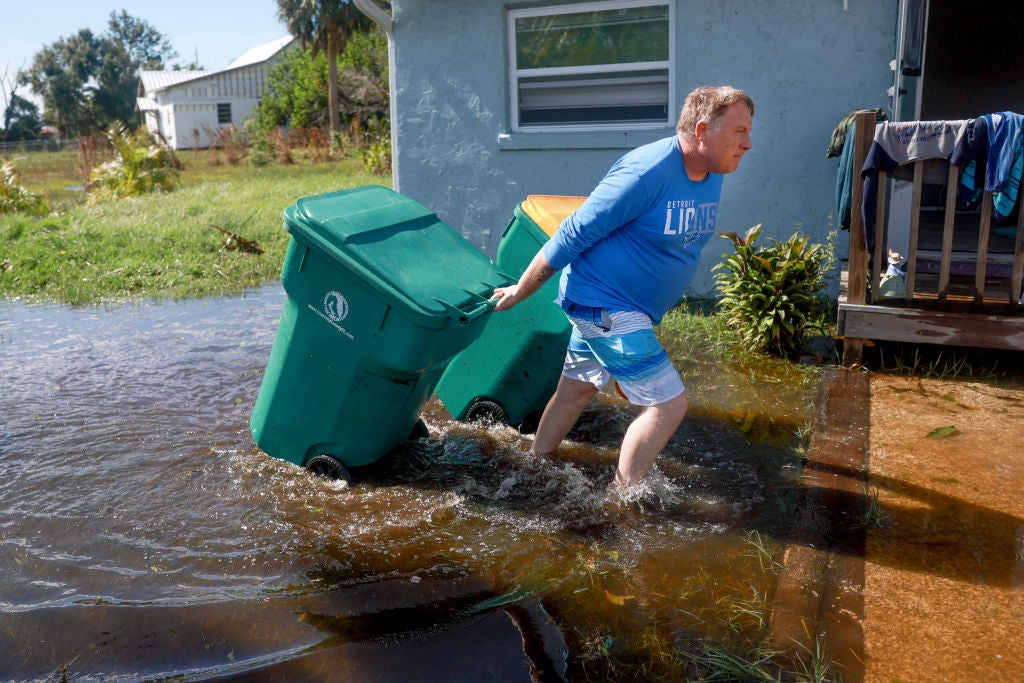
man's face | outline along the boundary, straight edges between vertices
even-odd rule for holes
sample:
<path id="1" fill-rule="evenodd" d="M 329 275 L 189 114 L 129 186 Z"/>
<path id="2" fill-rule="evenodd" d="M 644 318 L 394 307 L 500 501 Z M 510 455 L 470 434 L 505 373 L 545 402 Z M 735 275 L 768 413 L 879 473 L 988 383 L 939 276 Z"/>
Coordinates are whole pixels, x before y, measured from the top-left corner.
<path id="1" fill-rule="evenodd" d="M 708 162 L 710 172 L 721 174 L 731 173 L 736 170 L 743 156 L 752 146 L 750 135 L 752 124 L 752 119 L 748 107 L 741 101 L 727 107 L 714 126 L 703 126 L 703 135 L 699 136 Z"/>

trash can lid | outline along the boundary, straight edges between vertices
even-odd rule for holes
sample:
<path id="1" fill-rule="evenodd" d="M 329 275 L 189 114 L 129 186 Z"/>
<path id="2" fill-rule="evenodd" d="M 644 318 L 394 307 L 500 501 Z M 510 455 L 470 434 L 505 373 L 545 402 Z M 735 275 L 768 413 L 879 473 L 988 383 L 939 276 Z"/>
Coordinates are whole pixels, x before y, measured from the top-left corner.
<path id="1" fill-rule="evenodd" d="M 573 213 L 585 201 L 586 197 L 580 196 L 536 195 L 529 195 L 521 204 L 522 211 L 527 216 L 550 237 L 554 235 L 563 220 Z"/>
<path id="2" fill-rule="evenodd" d="M 488 300 L 495 287 L 510 284 L 513 280 L 500 272 L 490 259 L 423 205 L 386 187 L 372 185 L 302 198 L 285 211 L 285 224 L 290 233 L 303 236 L 389 301 L 402 307 L 411 315 L 458 319 L 462 323 L 490 310 Z"/>

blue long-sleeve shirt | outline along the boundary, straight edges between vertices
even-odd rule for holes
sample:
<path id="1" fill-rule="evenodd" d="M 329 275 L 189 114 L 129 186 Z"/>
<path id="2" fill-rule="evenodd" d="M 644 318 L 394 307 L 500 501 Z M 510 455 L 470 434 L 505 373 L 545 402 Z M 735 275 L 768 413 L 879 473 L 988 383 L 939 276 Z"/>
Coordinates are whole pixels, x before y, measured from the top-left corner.
<path id="1" fill-rule="evenodd" d="M 648 314 L 656 325 L 666 312 L 680 300 L 693 277 L 702 249 L 715 230 L 723 175 L 710 174 L 702 181 L 692 181 L 686 174 L 678 139 L 674 136 L 635 149 L 618 160 L 580 208 L 565 220 L 552 238 L 543 247 L 544 255 L 553 267 L 562 269 L 558 300 L 564 307 L 567 302 L 622 311 L 638 311 Z"/>

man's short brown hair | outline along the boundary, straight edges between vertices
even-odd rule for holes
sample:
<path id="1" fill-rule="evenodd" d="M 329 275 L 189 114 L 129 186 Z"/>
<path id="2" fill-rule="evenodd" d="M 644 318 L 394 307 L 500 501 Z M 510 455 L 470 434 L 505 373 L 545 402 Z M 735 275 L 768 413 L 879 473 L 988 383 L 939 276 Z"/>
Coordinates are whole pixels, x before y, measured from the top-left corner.
<path id="1" fill-rule="evenodd" d="M 754 113 L 754 104 L 751 98 L 741 90 L 728 86 L 715 86 L 711 87 L 699 87 L 690 92 L 683 105 L 676 127 L 677 132 L 687 135 L 693 135 L 698 122 L 704 121 L 711 127 L 715 127 L 723 112 L 730 106 L 738 102 L 745 103 L 752 117 Z"/>

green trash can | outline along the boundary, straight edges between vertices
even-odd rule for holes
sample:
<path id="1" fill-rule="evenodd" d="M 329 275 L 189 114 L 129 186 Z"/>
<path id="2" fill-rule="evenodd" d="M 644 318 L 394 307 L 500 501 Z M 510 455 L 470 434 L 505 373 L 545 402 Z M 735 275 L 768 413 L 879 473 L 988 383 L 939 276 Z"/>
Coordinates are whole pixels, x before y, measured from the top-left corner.
<path id="1" fill-rule="evenodd" d="M 528 299 L 508 311 L 489 316 L 480 337 L 452 360 L 437 386 L 436 395 L 457 420 L 481 420 L 515 425 L 526 431 L 532 430 L 557 385 L 571 328 L 563 312 L 554 301 L 558 292 L 557 278 L 552 278 Z M 523 273 L 541 246 L 555 233 L 562 221 L 581 205 L 586 197 L 541 195 L 531 195 L 516 208 L 499 244 L 495 263 L 502 271 L 517 278 Z"/>
<path id="2" fill-rule="evenodd" d="M 423 205 L 383 186 L 369 186 L 303 198 L 284 211 L 284 223 L 291 236 L 282 271 L 282 283 L 287 295 L 276 336 L 250 420 L 250 430 L 256 444 L 268 454 L 332 477 L 351 479 L 346 468 L 372 464 L 424 428 L 418 417 L 450 359 L 480 335 L 492 306 L 489 299 L 494 288 L 512 283 L 488 258 Z"/>

